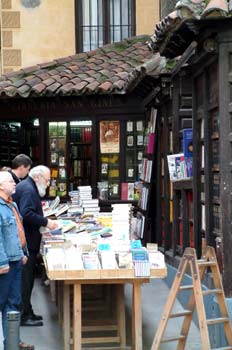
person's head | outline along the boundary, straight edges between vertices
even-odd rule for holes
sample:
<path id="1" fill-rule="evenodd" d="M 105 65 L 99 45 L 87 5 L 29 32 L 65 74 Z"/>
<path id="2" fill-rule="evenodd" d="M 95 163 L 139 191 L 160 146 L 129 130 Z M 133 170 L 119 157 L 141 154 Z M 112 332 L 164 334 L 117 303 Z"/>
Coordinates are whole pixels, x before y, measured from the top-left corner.
<path id="1" fill-rule="evenodd" d="M 7 171 L 0 171 L 0 196 L 6 199 L 15 193 L 16 187 L 15 181 L 13 179 L 12 175 Z"/>
<path id="2" fill-rule="evenodd" d="M 17 177 L 21 179 L 25 178 L 28 174 L 30 170 L 32 164 L 32 160 L 27 155 L 23 154 L 18 154 L 12 161 L 12 170 L 16 175 Z"/>
<path id="3" fill-rule="evenodd" d="M 40 165 L 35 167 L 30 170 L 29 175 L 35 182 L 40 196 L 43 197 L 45 196 L 47 187 L 49 186 L 51 178 L 50 169 L 47 167 L 43 165 Z"/>

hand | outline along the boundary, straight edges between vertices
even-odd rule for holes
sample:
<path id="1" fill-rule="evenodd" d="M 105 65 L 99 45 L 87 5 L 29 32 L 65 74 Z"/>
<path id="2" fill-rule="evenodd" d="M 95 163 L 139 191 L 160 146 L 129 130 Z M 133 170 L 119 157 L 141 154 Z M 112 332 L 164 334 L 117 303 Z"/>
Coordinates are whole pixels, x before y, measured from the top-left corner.
<path id="1" fill-rule="evenodd" d="M 6 267 L 0 268 L 0 274 L 5 274 L 9 272 L 10 268 L 9 266 L 4 266 Z"/>
<path id="2" fill-rule="evenodd" d="M 46 227 L 50 230 L 54 230 L 58 228 L 59 224 L 57 220 L 54 220 L 48 219 L 48 222 Z"/>
<path id="3" fill-rule="evenodd" d="M 22 259 L 22 264 L 25 265 L 26 264 L 28 260 L 27 256 L 23 256 Z"/>

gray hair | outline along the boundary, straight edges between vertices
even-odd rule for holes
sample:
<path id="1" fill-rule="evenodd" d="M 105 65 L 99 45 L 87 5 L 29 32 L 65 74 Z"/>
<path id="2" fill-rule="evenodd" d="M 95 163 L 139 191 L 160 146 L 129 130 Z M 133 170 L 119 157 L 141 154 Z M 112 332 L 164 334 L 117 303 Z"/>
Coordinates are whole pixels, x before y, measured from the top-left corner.
<path id="1" fill-rule="evenodd" d="M 5 181 L 9 181 L 9 179 L 13 179 L 12 178 L 11 174 L 7 171 L 0 171 L 0 185 L 4 183 Z"/>
<path id="2" fill-rule="evenodd" d="M 46 166 L 42 165 L 38 165 L 38 166 L 32 168 L 29 173 L 29 176 L 34 179 L 35 177 L 43 175 L 48 172 L 50 172 L 50 169 Z"/>

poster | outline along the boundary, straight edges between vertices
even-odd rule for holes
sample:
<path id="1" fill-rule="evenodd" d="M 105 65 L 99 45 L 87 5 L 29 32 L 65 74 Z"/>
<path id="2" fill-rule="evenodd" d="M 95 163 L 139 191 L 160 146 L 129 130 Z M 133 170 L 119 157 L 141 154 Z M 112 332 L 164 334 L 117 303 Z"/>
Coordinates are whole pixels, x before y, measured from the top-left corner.
<path id="1" fill-rule="evenodd" d="M 119 153 L 119 143 L 120 125 L 119 121 L 101 121 L 100 124 L 100 149 L 101 153 Z"/>

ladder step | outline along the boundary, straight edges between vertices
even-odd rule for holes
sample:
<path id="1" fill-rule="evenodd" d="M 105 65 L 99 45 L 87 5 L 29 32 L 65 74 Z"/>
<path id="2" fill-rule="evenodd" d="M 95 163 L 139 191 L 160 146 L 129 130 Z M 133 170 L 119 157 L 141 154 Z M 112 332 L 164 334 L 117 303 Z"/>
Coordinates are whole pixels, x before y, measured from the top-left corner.
<path id="1" fill-rule="evenodd" d="M 184 340 L 186 337 L 182 335 L 178 335 L 180 336 L 173 336 L 165 338 L 161 340 L 161 343 L 174 342 L 172 341 Z"/>
<path id="2" fill-rule="evenodd" d="M 222 289 L 210 289 L 202 291 L 203 296 L 204 295 L 217 294 L 221 294 L 223 292 Z"/>
<path id="3" fill-rule="evenodd" d="M 217 261 L 212 261 L 202 260 L 198 260 L 197 262 L 198 266 L 202 267 L 207 266 L 205 267 L 215 266 L 217 265 Z"/>
<path id="4" fill-rule="evenodd" d="M 207 320 L 207 325 L 212 325 L 220 323 L 224 323 L 229 322 L 229 318 L 227 317 L 218 317 L 220 318 L 208 319 Z"/>
<path id="5" fill-rule="evenodd" d="M 193 285 L 182 285 L 184 286 L 180 286 L 179 289 L 180 291 L 184 291 L 191 290 L 193 289 Z"/>
<path id="6" fill-rule="evenodd" d="M 173 314 L 170 314 L 169 318 L 183 317 L 184 316 L 190 315 L 193 313 L 189 310 L 182 310 L 184 311 Z"/>
<path id="7" fill-rule="evenodd" d="M 227 347 L 214 348 L 211 350 L 232 350 L 232 346 L 225 346 Z"/>

